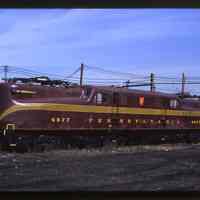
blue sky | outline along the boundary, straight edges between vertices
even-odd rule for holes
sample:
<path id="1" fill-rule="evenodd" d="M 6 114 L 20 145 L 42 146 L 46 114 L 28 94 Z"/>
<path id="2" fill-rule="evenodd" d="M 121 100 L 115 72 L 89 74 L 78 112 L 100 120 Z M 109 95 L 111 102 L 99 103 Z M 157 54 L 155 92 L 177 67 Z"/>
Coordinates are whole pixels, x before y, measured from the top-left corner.
<path id="1" fill-rule="evenodd" d="M 38 71 L 61 74 L 66 76 L 79 67 L 81 62 L 91 66 L 95 66 L 109 70 L 127 72 L 135 74 L 148 75 L 152 72 L 161 75 L 171 75 L 180 76 L 183 71 L 189 76 L 200 76 L 200 14 L 199 9 L 68 9 L 26 9 L 0 9 L 0 64 L 29 68 Z M 93 71 L 87 70 L 84 75 L 93 78 L 110 78 L 112 74 L 106 75 Z M 198 90 L 193 87 L 193 90 Z"/>

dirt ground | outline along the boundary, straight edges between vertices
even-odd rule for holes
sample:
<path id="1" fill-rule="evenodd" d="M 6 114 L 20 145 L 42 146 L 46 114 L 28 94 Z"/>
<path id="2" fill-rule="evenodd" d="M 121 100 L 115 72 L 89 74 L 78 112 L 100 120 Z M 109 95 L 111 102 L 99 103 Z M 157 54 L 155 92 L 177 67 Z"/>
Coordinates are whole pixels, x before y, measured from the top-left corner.
<path id="1" fill-rule="evenodd" d="M 169 145 L 151 146 L 128 147 L 97 150 L 57 150 L 41 153 L 27 153 L 23 154 L 15 153 L 0 153 L 0 191 L 95 191 L 182 191 L 200 191 L 200 144 L 196 145 L 181 145 L 173 146 Z"/>

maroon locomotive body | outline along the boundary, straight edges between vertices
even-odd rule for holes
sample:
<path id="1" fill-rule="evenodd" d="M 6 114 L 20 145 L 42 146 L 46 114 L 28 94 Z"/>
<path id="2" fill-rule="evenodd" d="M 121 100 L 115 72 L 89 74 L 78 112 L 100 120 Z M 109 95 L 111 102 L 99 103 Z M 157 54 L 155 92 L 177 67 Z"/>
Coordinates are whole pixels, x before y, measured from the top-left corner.
<path id="1" fill-rule="evenodd" d="M 0 87 L 1 98 L 0 103 L 0 126 L 2 138 L 11 135 L 16 138 L 21 137 L 34 137 L 43 135 L 60 136 L 65 142 L 70 140 L 67 137 L 78 135 L 79 138 L 91 138 L 100 137 L 105 139 L 110 137 L 128 142 L 134 137 L 133 141 L 136 141 L 135 136 L 143 140 L 150 140 L 156 137 L 164 141 L 169 135 L 172 138 L 184 138 L 191 139 L 194 134 L 198 133 L 200 125 L 200 101 L 192 99 L 183 99 L 178 96 L 179 95 L 128 89 L 111 86 L 92 86 L 61 88 L 55 88 L 40 86 L 15 85 L 15 87 L 2 83 Z M 12 141 L 11 143 L 17 143 Z"/>

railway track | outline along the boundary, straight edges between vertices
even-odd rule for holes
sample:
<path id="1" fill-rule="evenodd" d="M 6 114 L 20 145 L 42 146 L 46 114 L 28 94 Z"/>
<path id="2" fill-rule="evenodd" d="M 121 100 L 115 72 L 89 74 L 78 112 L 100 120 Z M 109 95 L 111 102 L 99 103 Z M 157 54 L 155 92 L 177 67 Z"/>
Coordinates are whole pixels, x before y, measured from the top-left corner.
<path id="1" fill-rule="evenodd" d="M 25 154 L 0 152 L 0 176 L 1 180 L 0 185 L 0 190 L 7 191 L 65 191 L 69 190 L 80 191 L 96 190 L 101 191 L 182 191 L 199 191 L 199 156 L 200 144 L 163 144 L 161 145 L 143 145 L 124 147 L 113 147 L 109 149 L 104 148 L 100 149 L 95 148 L 89 149 L 52 150 L 41 153 L 27 153 Z"/>

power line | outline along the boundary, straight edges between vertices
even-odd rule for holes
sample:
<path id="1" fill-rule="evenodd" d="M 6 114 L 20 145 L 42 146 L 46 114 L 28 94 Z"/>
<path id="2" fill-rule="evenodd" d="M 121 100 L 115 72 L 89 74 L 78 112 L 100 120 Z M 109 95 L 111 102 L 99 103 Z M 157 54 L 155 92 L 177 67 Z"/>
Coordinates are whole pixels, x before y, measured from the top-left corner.
<path id="1" fill-rule="evenodd" d="M 150 86 L 150 76 L 139 75 L 130 73 L 120 72 L 105 69 L 93 66 L 84 65 L 86 68 L 86 72 L 90 71 L 88 70 L 95 71 L 101 73 L 101 77 L 88 77 L 85 73 L 84 82 L 88 84 L 116 85 L 120 85 L 127 84 L 127 87 L 145 87 Z M 4 67 L 6 66 L 0 66 L 0 72 L 4 73 L 4 75 L 5 81 L 8 77 L 8 74 L 18 74 L 23 76 L 32 77 L 46 76 L 55 79 L 57 78 L 61 80 L 65 80 L 73 82 L 77 82 L 81 79 L 75 75 L 80 71 L 80 67 L 79 67 L 72 73 L 68 75 L 62 75 L 47 73 L 40 72 L 20 67 L 10 66 Z M 156 86 L 175 85 L 180 85 L 184 83 L 180 81 L 181 80 L 181 76 L 175 76 L 171 77 L 167 75 L 163 76 L 158 74 L 154 78 L 154 83 Z M 193 85 L 193 87 L 200 84 L 200 77 L 196 76 L 187 76 L 184 84 L 190 86 L 188 85 Z M 106 78 L 106 73 L 110 77 Z M 112 77 L 115 76 L 119 76 L 115 78 Z M 171 89 L 170 87 L 169 90 Z"/>
<path id="2" fill-rule="evenodd" d="M 80 71 L 80 66 L 79 68 L 74 71 L 74 72 L 69 75 L 65 77 L 67 79 L 74 76 L 74 75 Z"/>
<path id="3" fill-rule="evenodd" d="M 8 66 L 8 72 L 12 72 L 24 74 L 32 76 L 46 76 L 55 77 L 63 79 L 66 77 L 60 75 L 47 73 L 41 72 L 30 70 L 23 68 L 11 66 Z"/>
<path id="4" fill-rule="evenodd" d="M 104 73 L 115 75 L 118 76 L 128 76 L 134 78 L 138 77 L 139 78 L 149 78 L 146 76 L 140 75 L 136 75 L 131 73 L 119 72 L 110 70 L 106 70 L 102 68 L 94 66 L 91 66 L 85 65 L 86 67 L 87 68 L 91 70 L 101 71 L 99 72 Z"/>

